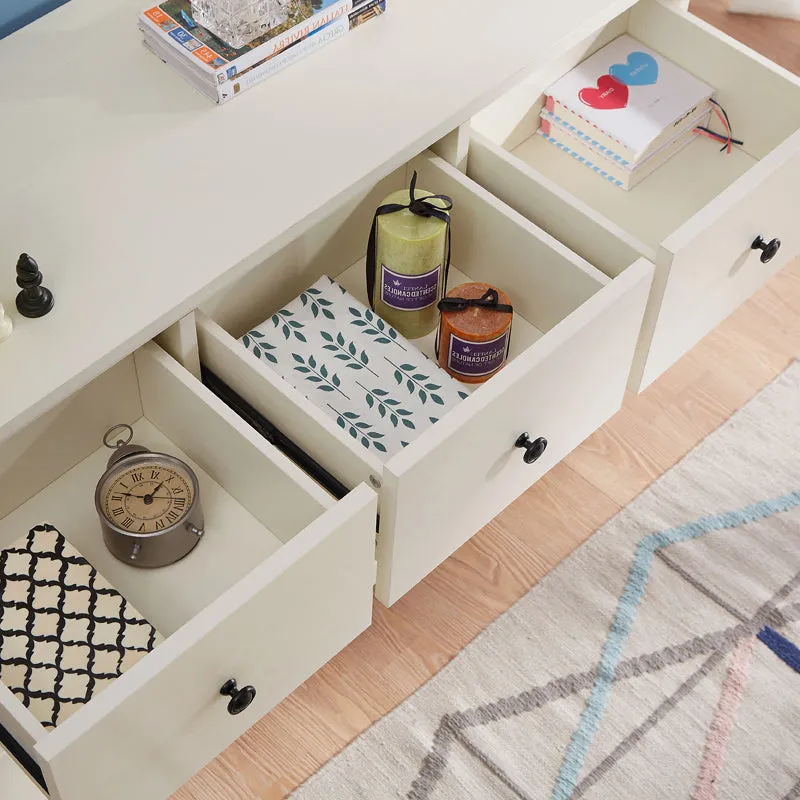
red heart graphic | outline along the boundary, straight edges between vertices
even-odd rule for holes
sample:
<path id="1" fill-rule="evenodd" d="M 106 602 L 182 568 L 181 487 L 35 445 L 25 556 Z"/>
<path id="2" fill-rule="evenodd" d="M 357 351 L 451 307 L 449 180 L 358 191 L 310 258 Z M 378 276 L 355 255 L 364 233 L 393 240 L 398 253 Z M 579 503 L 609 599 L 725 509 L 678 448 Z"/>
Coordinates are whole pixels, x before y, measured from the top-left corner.
<path id="1" fill-rule="evenodd" d="M 597 88 L 585 88 L 579 91 L 579 98 L 584 104 L 596 109 L 608 110 L 626 108 L 629 93 L 628 86 L 609 75 L 604 75 L 597 79 Z"/>

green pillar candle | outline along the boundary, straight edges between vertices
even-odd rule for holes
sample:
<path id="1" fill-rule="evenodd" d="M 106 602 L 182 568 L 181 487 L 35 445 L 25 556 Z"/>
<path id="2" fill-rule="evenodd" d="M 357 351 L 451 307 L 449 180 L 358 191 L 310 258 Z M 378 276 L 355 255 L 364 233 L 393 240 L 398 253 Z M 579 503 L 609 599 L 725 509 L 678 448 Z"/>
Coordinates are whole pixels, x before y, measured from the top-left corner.
<path id="1" fill-rule="evenodd" d="M 444 290 L 447 222 L 433 217 L 425 217 L 414 214 L 407 208 L 396 212 L 380 215 L 377 219 L 376 250 L 376 276 L 373 303 L 375 311 L 407 338 L 414 339 L 430 333 L 438 324 L 437 304 Z M 409 189 L 391 193 L 381 204 L 409 204 L 410 197 Z M 417 189 L 414 196 L 419 199 L 431 197 L 432 193 Z M 444 200 L 434 199 L 429 202 L 439 207 L 447 207 Z"/>

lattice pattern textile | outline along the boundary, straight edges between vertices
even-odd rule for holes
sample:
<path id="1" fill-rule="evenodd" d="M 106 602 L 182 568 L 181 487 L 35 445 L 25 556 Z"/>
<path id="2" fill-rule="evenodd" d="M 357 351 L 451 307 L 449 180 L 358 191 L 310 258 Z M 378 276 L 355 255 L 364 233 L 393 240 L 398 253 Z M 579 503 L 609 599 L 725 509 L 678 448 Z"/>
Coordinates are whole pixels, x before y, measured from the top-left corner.
<path id="1" fill-rule="evenodd" d="M 16 695 L 45 727 L 52 728 L 57 726 L 162 642 L 161 634 L 73 547 L 52 525 L 44 524 L 36 527 L 10 547 L 0 552 L 0 681 Z"/>
<path id="2" fill-rule="evenodd" d="M 399 452 L 468 395 L 467 387 L 459 383 L 382 319 L 326 275 L 277 313 L 242 337 L 243 345 L 336 421 L 340 428 L 383 461 Z"/>

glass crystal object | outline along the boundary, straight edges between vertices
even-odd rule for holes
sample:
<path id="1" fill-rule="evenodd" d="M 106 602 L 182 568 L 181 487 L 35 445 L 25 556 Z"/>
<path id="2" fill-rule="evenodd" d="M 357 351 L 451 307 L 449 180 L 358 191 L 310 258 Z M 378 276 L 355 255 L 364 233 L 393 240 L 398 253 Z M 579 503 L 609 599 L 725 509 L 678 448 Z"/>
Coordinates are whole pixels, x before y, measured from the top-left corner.
<path id="1" fill-rule="evenodd" d="M 194 20 L 231 46 L 238 49 L 244 47 L 273 28 L 288 21 L 291 0 L 192 0 L 192 15 Z"/>

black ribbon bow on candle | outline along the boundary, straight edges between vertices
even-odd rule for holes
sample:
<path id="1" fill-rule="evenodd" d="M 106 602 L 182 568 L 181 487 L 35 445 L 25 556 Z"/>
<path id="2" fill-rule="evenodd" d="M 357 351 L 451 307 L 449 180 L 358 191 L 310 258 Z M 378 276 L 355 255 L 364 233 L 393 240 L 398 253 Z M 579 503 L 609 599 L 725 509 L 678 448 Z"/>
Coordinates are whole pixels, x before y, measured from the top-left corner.
<path id="1" fill-rule="evenodd" d="M 503 304 L 499 302 L 499 295 L 496 289 L 489 288 L 482 297 L 471 299 L 453 296 L 443 298 L 438 304 L 439 312 L 456 311 L 462 311 L 472 307 L 480 307 L 506 313 L 513 313 L 513 307 L 509 304 Z M 435 338 L 434 348 L 437 359 L 439 358 L 440 348 L 441 326 L 441 320 Z M 506 350 L 506 359 L 510 350 L 511 338 L 511 328 L 509 328 Z"/>
<path id="2" fill-rule="evenodd" d="M 513 309 L 512 305 L 499 303 L 499 294 L 495 289 L 489 288 L 481 298 L 470 299 L 458 297 L 446 297 L 441 300 L 438 305 L 438 309 L 443 312 L 448 311 L 463 311 L 470 307 L 479 307 L 486 308 L 500 312 L 512 313 Z"/>
<path id="3" fill-rule="evenodd" d="M 438 218 L 447 224 L 446 235 L 446 246 L 443 287 L 446 292 L 450 263 L 451 235 L 449 211 L 453 209 L 453 202 L 451 198 L 445 195 L 430 195 L 421 199 L 415 196 L 417 177 L 418 172 L 414 171 L 409 188 L 409 196 L 410 200 L 409 204 L 389 203 L 378 207 L 374 216 L 368 243 L 368 251 L 366 259 L 366 278 L 368 299 L 370 306 L 374 311 L 374 292 L 376 277 L 376 248 L 377 220 L 380 215 L 395 213 L 407 209 L 417 216 Z M 437 200 L 443 201 L 445 205 L 436 205 L 430 201 Z"/>

